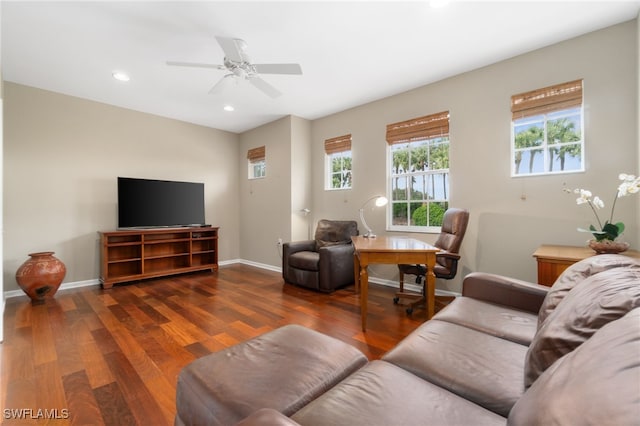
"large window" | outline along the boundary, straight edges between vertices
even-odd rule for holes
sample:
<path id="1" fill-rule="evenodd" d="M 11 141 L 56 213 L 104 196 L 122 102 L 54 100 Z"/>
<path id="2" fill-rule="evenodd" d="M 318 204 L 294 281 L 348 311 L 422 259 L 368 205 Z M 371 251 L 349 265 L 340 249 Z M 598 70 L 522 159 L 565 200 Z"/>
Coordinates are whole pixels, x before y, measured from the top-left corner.
<path id="1" fill-rule="evenodd" d="M 391 230 L 422 232 L 439 232 L 444 214 L 449 204 L 449 111 L 387 125 L 389 183 L 389 195 L 388 216 Z"/>
<path id="2" fill-rule="evenodd" d="M 262 178 L 266 176 L 266 150 L 265 146 L 258 147 L 248 150 L 247 156 L 248 160 L 248 178 L 253 179 Z"/>
<path id="3" fill-rule="evenodd" d="M 582 100 L 583 96 L 582 80 L 569 82 L 512 96 L 512 161 L 511 172 L 512 176 L 520 176 L 584 171 L 584 150 Z"/>
<path id="4" fill-rule="evenodd" d="M 325 187 L 327 190 L 342 189 L 350 189 L 352 186 L 352 166 L 351 143 L 351 134 L 341 136 L 329 139 L 325 141 L 325 157 L 326 183 Z"/>

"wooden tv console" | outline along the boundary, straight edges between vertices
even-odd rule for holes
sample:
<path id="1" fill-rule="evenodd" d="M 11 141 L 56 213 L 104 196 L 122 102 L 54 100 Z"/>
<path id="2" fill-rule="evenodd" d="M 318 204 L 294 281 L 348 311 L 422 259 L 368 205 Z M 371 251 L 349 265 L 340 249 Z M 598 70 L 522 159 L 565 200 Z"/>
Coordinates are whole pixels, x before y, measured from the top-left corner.
<path id="1" fill-rule="evenodd" d="M 218 270 L 218 227 L 187 227 L 181 228 L 144 229 L 100 232 L 101 240 L 101 273 L 100 280 L 103 288 L 111 288 L 114 284 L 181 273 L 208 270 Z"/>

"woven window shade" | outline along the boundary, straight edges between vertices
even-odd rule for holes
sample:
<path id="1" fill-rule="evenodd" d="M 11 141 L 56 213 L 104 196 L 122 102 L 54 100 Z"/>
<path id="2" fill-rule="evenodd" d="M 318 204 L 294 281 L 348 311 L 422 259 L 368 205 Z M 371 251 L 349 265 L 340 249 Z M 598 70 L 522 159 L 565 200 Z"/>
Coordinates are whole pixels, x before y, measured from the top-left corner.
<path id="1" fill-rule="evenodd" d="M 446 136 L 449 134 L 449 111 L 445 111 L 439 113 L 387 125 L 386 137 L 388 144 L 392 145 L 437 137 Z"/>
<path id="2" fill-rule="evenodd" d="M 512 96 L 511 101 L 512 121 L 518 119 L 581 106 L 583 98 L 583 79 L 573 81 L 556 85 L 519 94 Z"/>
<path id="3" fill-rule="evenodd" d="M 260 161 L 265 160 L 266 152 L 266 150 L 265 146 L 260 146 L 262 147 L 259 147 L 248 150 L 247 158 L 248 158 L 250 162 L 256 162 Z"/>
<path id="4" fill-rule="evenodd" d="M 352 137 L 350 133 L 346 135 L 340 136 L 325 140 L 324 146 L 326 154 L 330 155 L 335 153 L 349 151 L 351 150 L 351 143 Z"/>

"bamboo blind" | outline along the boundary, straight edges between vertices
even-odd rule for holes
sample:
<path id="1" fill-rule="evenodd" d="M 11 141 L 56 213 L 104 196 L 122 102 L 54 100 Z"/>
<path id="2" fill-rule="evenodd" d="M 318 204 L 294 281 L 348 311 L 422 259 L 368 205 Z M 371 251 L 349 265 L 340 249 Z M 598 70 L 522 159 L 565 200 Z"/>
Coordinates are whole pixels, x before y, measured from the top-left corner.
<path id="1" fill-rule="evenodd" d="M 578 107 L 582 105 L 583 97 L 583 80 L 581 79 L 535 90 L 519 94 L 513 95 L 511 101 L 512 120 L 513 120 L 570 108 Z"/>
<path id="2" fill-rule="evenodd" d="M 352 137 L 350 133 L 346 135 L 340 136 L 325 140 L 324 146 L 326 154 L 330 155 L 335 153 L 349 151 L 351 150 L 351 145 Z"/>
<path id="3" fill-rule="evenodd" d="M 448 135 L 449 133 L 449 111 L 442 112 L 387 125 L 386 137 L 388 144 L 392 145 L 402 143 Z"/>
<path id="4" fill-rule="evenodd" d="M 262 147 L 259 147 L 248 150 L 247 157 L 248 158 L 250 162 L 258 162 L 264 160 L 265 160 L 266 154 L 266 150 L 265 146 L 260 146 Z"/>

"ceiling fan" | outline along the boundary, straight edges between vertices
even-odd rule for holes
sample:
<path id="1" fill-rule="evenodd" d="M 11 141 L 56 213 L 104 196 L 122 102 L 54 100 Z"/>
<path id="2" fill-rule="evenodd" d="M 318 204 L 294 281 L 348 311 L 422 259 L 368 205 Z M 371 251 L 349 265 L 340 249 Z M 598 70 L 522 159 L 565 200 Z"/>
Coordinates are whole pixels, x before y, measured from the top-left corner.
<path id="1" fill-rule="evenodd" d="M 223 65 L 173 61 L 166 61 L 167 65 L 174 66 L 209 68 L 230 71 L 221 80 L 212 87 L 209 93 L 219 93 L 231 84 L 243 79 L 248 81 L 254 86 L 269 96 L 275 98 L 281 95 L 281 92 L 260 77 L 260 74 L 275 74 L 302 75 L 301 65 L 292 63 L 282 64 L 252 64 L 249 57 L 246 52 L 247 45 L 246 42 L 240 39 L 228 38 L 216 36 L 216 39 L 221 47 L 225 55 Z"/>

